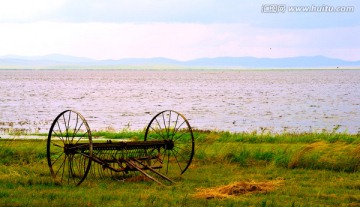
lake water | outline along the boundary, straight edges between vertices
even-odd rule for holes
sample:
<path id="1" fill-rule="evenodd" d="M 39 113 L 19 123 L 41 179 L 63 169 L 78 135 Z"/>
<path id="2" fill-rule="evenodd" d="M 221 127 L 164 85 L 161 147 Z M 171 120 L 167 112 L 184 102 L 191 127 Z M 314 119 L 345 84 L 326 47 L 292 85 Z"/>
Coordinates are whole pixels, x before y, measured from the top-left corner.
<path id="1" fill-rule="evenodd" d="M 162 110 L 173 109 L 183 114 L 187 117 L 194 128 L 205 129 L 227 130 L 236 132 L 266 129 L 275 132 L 291 131 L 298 132 L 319 131 L 325 129 L 330 131 L 335 127 L 340 125 L 339 131 L 346 131 L 357 134 L 360 130 L 360 70 L 289 70 L 249 71 L 237 70 L 231 71 L 207 70 L 197 71 L 165 70 L 161 71 L 151 70 L 144 71 L 134 70 L 0 70 L 0 134 L 6 133 L 10 130 L 21 130 L 27 132 L 47 132 L 52 122 L 59 113 L 67 109 L 73 109 L 79 111 L 87 120 L 92 130 L 98 130 L 110 128 L 117 130 L 126 129 L 144 129 L 154 115 Z"/>

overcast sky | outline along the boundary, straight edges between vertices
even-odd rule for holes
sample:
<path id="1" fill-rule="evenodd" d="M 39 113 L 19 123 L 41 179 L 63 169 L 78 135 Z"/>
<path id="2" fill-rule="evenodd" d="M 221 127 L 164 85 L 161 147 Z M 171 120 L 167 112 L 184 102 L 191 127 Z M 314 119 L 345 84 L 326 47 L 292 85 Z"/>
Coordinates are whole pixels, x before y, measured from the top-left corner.
<path id="1" fill-rule="evenodd" d="M 347 60 L 360 60 L 360 0 L 329 0 L 325 1 L 293 0 L 180 0 L 46 0 L 0 0 L 0 55 L 19 55 L 34 56 L 52 54 L 60 54 L 99 59 L 116 59 L 136 57 L 140 58 L 155 57 L 165 57 L 180 60 L 186 60 L 204 57 L 215 57 L 230 56 L 237 57 L 246 56 L 275 58 L 280 57 L 307 56 L 319 55 Z M 312 12 L 291 12 L 292 6 L 309 7 Z"/>

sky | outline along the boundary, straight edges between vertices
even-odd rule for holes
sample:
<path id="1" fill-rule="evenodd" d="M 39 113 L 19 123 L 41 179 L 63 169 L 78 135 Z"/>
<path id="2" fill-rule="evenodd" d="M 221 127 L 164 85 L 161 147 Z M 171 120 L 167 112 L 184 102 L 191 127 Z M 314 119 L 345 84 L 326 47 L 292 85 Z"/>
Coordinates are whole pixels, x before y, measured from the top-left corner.
<path id="1" fill-rule="evenodd" d="M 352 61 L 360 60 L 360 0 L 329 0 L 325 1 L 297 0 L 169 0 L 50 0 L 0 0 L 0 56 L 8 55 L 37 56 L 52 54 L 59 54 L 90 58 L 99 60 L 110 59 L 163 57 L 179 60 L 188 60 L 206 57 L 243 57 L 276 58 L 300 56 L 314 56 L 318 55 Z"/>

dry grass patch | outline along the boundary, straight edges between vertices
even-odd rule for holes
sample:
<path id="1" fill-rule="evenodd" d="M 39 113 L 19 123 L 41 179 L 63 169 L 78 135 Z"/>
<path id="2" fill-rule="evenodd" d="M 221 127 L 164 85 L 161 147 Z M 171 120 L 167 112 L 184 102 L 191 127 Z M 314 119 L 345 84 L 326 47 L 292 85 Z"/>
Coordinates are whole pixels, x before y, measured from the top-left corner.
<path id="1" fill-rule="evenodd" d="M 313 150 L 316 148 L 323 148 L 327 146 L 327 143 L 323 142 L 315 142 L 305 147 L 292 158 L 288 165 L 289 168 L 294 168 L 299 166 L 301 161 L 302 158 L 303 160 L 304 155 L 308 154 Z"/>
<path id="2" fill-rule="evenodd" d="M 203 198 L 207 199 L 220 198 L 218 199 L 226 198 L 243 195 L 247 194 L 262 193 L 266 193 L 270 191 L 276 190 L 279 186 L 283 185 L 283 180 L 281 179 L 277 179 L 279 180 L 260 182 L 253 182 L 255 181 L 247 182 L 237 182 L 227 185 L 216 187 L 204 189 L 198 189 L 198 192 L 194 194 L 195 199 L 196 198 Z"/>

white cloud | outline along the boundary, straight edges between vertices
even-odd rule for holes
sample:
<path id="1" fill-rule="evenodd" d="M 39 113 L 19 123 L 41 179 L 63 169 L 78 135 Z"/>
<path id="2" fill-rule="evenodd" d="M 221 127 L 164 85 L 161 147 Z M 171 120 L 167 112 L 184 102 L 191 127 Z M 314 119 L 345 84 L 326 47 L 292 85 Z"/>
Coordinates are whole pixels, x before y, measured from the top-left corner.
<path id="1" fill-rule="evenodd" d="M 44 0 L 33 0 L 29 1 L 25 0 L 11 0 L 7 1 L 0 1 L 0 22 L 27 22 L 36 19 L 49 17 L 52 14 L 57 12 L 67 1 L 65 0 L 56 0 L 52 1 Z"/>
<path id="2" fill-rule="evenodd" d="M 0 2 L 0 55 L 14 54 L 23 55 L 42 55 L 56 53 L 101 59 L 117 59 L 127 57 L 165 57 L 183 60 L 201 57 L 234 56 L 279 57 L 314 55 L 321 55 L 340 58 L 348 60 L 359 60 L 360 37 L 359 15 L 360 3 L 356 1 L 317 1 L 316 4 L 355 6 L 355 13 L 282 13 L 276 14 L 262 13 L 260 7 L 264 4 L 311 5 L 316 3 L 310 0 L 298 1 L 294 0 L 245 1 L 229 0 L 225 1 L 209 0 L 173 0 L 161 1 L 139 0 L 125 0 L 121 1 L 113 0 L 102 1 L 98 0 L 56 0 L 52 1 L 44 0 L 27 1 L 23 0 L 12 0 Z"/>
<path id="3" fill-rule="evenodd" d="M 124 23 L 199 23 L 207 24 L 220 23 L 236 23 L 249 24 L 255 26 L 274 28 L 304 28 L 345 27 L 359 25 L 360 12 L 358 11 L 360 7 L 360 2 L 352 0 L 342 1 L 338 1 L 320 0 L 315 2 L 310 0 L 304 0 L 300 2 L 297 0 L 277 0 L 257 1 L 251 0 L 246 1 L 228 0 L 221 1 L 217 0 L 158 0 L 154 1 L 146 0 L 108 0 L 104 1 L 96 0 L 78 0 L 74 1 L 66 0 L 36 0 L 32 1 L 22 0 L 10 0 L 0 4 L 0 22 L 28 22 L 26 23 L 41 21 L 68 22 L 101 22 Z M 337 12 L 300 12 L 266 13 L 262 12 L 263 5 L 269 4 L 282 4 L 288 6 L 320 6 L 324 5 L 335 6 L 353 6 L 356 12 L 335 13 Z"/>
<path id="4" fill-rule="evenodd" d="M 356 35 L 360 33 L 360 27 L 350 28 L 296 29 L 284 29 L 260 28 L 242 24 L 215 24 L 153 23 L 143 24 L 125 23 L 121 24 L 111 23 L 66 23 L 39 22 L 26 24 L 0 24 L 3 31 L 0 35 L 0 55 L 14 54 L 25 55 L 42 55 L 56 53 L 101 59 L 117 59 L 131 57 L 165 57 L 184 60 L 202 57 L 233 56 L 278 57 L 321 55 L 342 58 L 348 60 L 360 60 L 359 53 L 360 43 Z"/>

